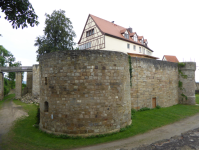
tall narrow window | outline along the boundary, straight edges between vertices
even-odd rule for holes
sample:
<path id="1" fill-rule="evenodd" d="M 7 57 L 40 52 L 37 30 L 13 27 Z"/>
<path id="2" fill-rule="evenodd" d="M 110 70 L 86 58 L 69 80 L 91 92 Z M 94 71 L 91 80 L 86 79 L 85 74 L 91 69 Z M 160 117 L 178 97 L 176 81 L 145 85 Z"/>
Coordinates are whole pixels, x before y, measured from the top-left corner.
<path id="1" fill-rule="evenodd" d="M 143 54 L 145 54 L 145 48 L 143 48 Z"/>
<path id="2" fill-rule="evenodd" d="M 134 41 L 137 42 L 137 37 L 138 36 L 134 35 Z"/>
<path id="3" fill-rule="evenodd" d="M 130 49 L 130 44 L 127 44 L 127 48 Z"/>
<path id="4" fill-rule="evenodd" d="M 44 112 L 48 112 L 49 106 L 47 101 L 45 101 L 44 104 Z"/>
<path id="5" fill-rule="evenodd" d="M 134 50 L 136 50 L 136 45 L 134 45 Z"/>
<path id="6" fill-rule="evenodd" d="M 139 51 L 141 54 L 142 50 L 141 52 L 141 47 L 139 47 Z"/>
<path id="7" fill-rule="evenodd" d="M 47 77 L 45 77 L 45 85 L 47 85 Z"/>

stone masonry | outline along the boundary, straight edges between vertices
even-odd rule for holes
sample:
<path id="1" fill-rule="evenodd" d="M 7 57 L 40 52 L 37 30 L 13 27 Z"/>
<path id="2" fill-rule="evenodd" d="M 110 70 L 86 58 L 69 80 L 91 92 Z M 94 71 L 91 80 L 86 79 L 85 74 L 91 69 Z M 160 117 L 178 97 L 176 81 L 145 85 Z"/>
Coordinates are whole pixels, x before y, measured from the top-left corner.
<path id="1" fill-rule="evenodd" d="M 49 133 L 88 136 L 91 135 L 108 133 L 118 131 L 127 125 L 131 124 L 131 112 L 130 89 L 129 66 L 128 59 L 128 55 L 120 52 L 114 52 L 95 50 L 84 50 L 82 51 L 71 51 L 57 52 L 44 55 L 40 57 L 41 84 L 40 85 L 41 89 L 40 96 L 40 129 Z"/>
<path id="2" fill-rule="evenodd" d="M 32 82 L 33 78 L 32 80 L 33 76 L 33 73 L 31 72 L 27 72 L 27 81 L 26 79 L 27 83 L 26 86 L 28 90 L 28 93 L 32 93 Z"/>
<path id="3" fill-rule="evenodd" d="M 183 104 L 185 104 L 194 105 L 195 103 L 195 77 L 196 63 L 194 62 L 185 62 L 185 66 L 180 68 L 180 69 L 184 75 L 187 75 L 187 78 L 183 78 L 183 77 L 179 75 L 180 76 L 179 80 L 183 83 L 183 90 L 179 90 L 179 102 Z M 187 98 L 186 100 L 186 98 L 181 96 L 182 92 Z"/>
<path id="4" fill-rule="evenodd" d="M 32 71 L 33 76 L 32 79 L 33 77 L 32 91 L 32 97 L 35 98 L 39 98 L 40 92 L 40 74 L 39 65 L 33 65 L 33 73 Z"/>
<path id="5" fill-rule="evenodd" d="M 153 108 L 158 105 L 162 107 L 166 107 L 174 105 L 178 103 L 178 64 L 176 63 L 169 62 L 150 59 L 132 57 L 131 59 L 132 65 L 132 73 L 133 77 L 132 78 L 131 99 L 131 104 L 133 109 L 139 109 L 144 107 Z M 154 106 L 153 106 L 152 102 L 153 98 L 155 102 Z"/>
<path id="6" fill-rule="evenodd" d="M 15 74 L 16 78 L 15 89 L 15 97 L 16 99 L 20 99 L 22 95 L 22 73 L 20 72 L 16 72 L 16 76 Z"/>

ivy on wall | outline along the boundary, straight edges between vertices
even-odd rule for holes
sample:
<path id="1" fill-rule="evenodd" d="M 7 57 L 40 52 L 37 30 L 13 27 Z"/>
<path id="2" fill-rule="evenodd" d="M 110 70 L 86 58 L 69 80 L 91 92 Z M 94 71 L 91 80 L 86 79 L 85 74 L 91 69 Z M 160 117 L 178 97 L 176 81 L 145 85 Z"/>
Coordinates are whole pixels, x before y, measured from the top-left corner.
<path id="1" fill-rule="evenodd" d="M 178 68 L 179 76 L 180 76 L 185 79 L 187 79 L 187 75 L 186 75 L 179 69 L 185 66 L 185 63 L 178 63 Z M 183 92 L 183 90 L 185 90 L 183 87 L 183 82 L 179 80 L 178 85 L 179 88 L 182 92 L 181 96 L 185 98 L 187 101 L 187 97 Z"/>
<path id="2" fill-rule="evenodd" d="M 133 78 L 132 73 L 132 67 L 131 63 L 132 65 L 131 60 L 131 56 L 130 55 L 128 56 L 129 62 L 129 66 L 130 78 L 130 85 L 132 88 L 132 76 Z"/>

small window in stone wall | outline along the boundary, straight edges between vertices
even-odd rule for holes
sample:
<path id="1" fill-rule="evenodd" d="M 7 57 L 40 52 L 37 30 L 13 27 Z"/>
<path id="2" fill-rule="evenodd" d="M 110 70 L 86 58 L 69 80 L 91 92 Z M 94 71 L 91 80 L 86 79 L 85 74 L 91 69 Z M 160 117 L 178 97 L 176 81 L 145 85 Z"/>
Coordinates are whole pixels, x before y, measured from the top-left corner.
<path id="1" fill-rule="evenodd" d="M 45 102 L 44 103 L 44 112 L 48 112 L 49 106 L 47 101 Z"/>
<path id="2" fill-rule="evenodd" d="M 47 77 L 45 77 L 45 85 L 47 85 Z"/>

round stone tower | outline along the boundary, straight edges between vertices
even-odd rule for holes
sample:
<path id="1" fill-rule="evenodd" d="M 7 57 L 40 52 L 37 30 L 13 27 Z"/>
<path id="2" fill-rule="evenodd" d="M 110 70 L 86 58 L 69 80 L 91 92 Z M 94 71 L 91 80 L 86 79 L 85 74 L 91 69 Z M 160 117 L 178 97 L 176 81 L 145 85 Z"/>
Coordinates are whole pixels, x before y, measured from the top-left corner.
<path id="1" fill-rule="evenodd" d="M 129 65 L 128 60 L 128 55 L 120 52 L 93 50 L 86 50 L 72 51 L 68 50 L 63 52 L 57 52 L 46 54 L 40 57 L 40 69 L 41 77 L 40 88 L 41 86 L 40 95 L 40 129 L 47 132 L 57 134 L 63 134 L 85 136 L 108 133 L 118 131 L 127 125 L 131 125 L 131 111 Z"/>
<path id="2" fill-rule="evenodd" d="M 183 82 L 182 83 L 182 86 L 183 90 L 180 90 L 179 88 L 179 102 L 183 104 L 194 105 L 195 103 L 195 77 L 196 63 L 194 62 L 185 62 L 185 66 L 183 67 L 178 68 L 181 70 L 184 75 L 187 75 L 187 78 L 183 78 L 180 74 L 179 77 L 179 81 Z M 184 97 L 181 95 L 184 94 Z"/>

